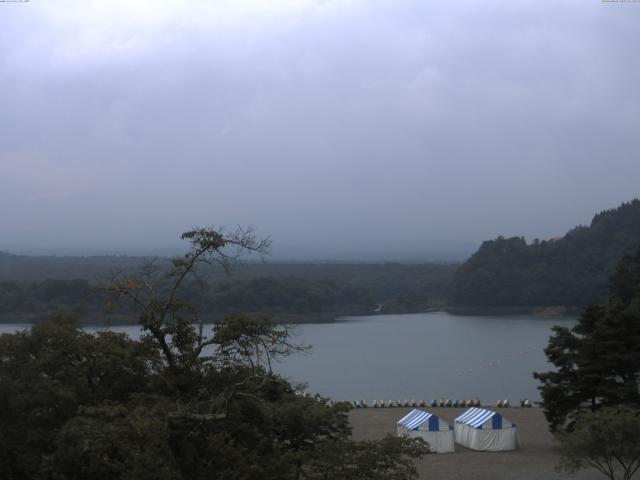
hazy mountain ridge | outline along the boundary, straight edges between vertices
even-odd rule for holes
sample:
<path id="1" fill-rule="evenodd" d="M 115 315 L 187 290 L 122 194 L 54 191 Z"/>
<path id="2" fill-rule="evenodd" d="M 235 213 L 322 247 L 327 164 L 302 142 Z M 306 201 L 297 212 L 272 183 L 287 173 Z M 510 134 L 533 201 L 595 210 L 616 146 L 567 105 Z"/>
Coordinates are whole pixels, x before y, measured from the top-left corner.
<path id="1" fill-rule="evenodd" d="M 41 281 L 48 278 L 83 279 L 94 281 L 107 275 L 112 271 L 116 271 L 138 267 L 146 258 L 144 257 L 108 255 L 100 256 L 36 256 L 18 255 L 6 252 L 0 252 L 0 280 L 21 281 Z"/>
<path id="2" fill-rule="evenodd" d="M 609 277 L 622 255 L 634 252 L 640 245 L 640 200 L 636 199 L 595 215 L 589 226 L 577 226 L 562 237 L 528 244 L 523 237 L 503 238 L 487 241 L 462 265 L 429 263 L 421 264 L 324 262 L 248 262 L 237 265 L 230 277 L 217 270 L 202 271 L 207 286 L 200 291 L 196 288 L 190 289 L 191 300 L 200 305 L 205 312 L 218 313 L 249 311 L 257 313 L 303 315 L 311 313 L 368 313 L 374 303 L 382 304 L 382 313 L 408 313 L 449 306 L 453 310 L 477 309 L 490 313 L 499 313 L 500 309 L 513 313 L 514 309 L 561 307 L 578 308 L 605 298 Z M 6 314 L 42 315 L 59 308 L 99 313 L 105 300 L 92 289 L 100 279 L 107 285 L 111 271 L 133 271 L 151 258 L 130 256 L 64 257 L 31 257 L 0 252 L 0 311 Z M 155 260 L 161 268 L 168 263 L 166 257 Z"/>
<path id="3" fill-rule="evenodd" d="M 451 302 L 454 308 L 475 307 L 548 307 L 552 306 L 581 307 L 593 302 L 601 301 L 606 295 L 608 280 L 620 258 L 635 251 L 640 244 L 640 200 L 635 199 L 612 209 L 603 211 L 595 215 L 589 226 L 578 226 L 561 238 L 544 241 L 535 240 L 529 245 L 523 237 L 501 238 L 484 242 L 480 247 L 456 272 L 451 287 Z"/>

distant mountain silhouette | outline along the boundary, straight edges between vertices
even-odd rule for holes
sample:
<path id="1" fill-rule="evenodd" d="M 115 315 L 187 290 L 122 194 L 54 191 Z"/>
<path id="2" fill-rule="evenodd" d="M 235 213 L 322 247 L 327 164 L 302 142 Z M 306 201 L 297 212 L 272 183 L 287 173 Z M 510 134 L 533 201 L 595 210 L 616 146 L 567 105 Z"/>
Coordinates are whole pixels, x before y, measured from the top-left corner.
<path id="1" fill-rule="evenodd" d="M 606 296 L 608 281 L 618 261 L 626 254 L 634 253 L 640 245 L 640 200 L 635 199 L 614 209 L 604 211 L 596 215 L 589 226 L 579 226 L 571 230 L 564 237 L 527 244 L 523 237 L 506 238 L 502 237 L 484 243 L 456 272 L 451 287 L 451 301 L 454 307 L 543 307 L 556 306 L 581 307 L 593 302 L 600 301 Z"/>

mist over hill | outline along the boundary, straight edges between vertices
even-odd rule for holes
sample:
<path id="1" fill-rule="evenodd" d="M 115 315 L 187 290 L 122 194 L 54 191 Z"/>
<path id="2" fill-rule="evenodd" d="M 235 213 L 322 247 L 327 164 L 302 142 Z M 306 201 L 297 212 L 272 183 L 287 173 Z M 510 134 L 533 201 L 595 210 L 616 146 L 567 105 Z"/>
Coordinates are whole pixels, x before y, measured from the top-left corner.
<path id="1" fill-rule="evenodd" d="M 204 313 L 217 314 L 244 311 L 261 314 L 286 315 L 288 321 L 300 321 L 318 313 L 330 320 L 341 314 L 367 314 L 377 310 L 383 313 L 405 313 L 437 308 L 461 312 L 498 313 L 503 309 L 527 309 L 561 307 L 557 312 L 576 311 L 589 303 L 602 301 L 605 296 L 609 277 L 620 258 L 640 247 L 640 200 L 635 199 L 616 208 L 597 213 L 588 226 L 577 226 L 561 237 L 527 242 L 524 237 L 500 237 L 486 242 L 463 264 L 336 261 L 245 261 L 235 266 L 231 276 L 220 270 L 206 269 L 201 272 L 202 284 L 188 286 L 188 296 Z M 113 256 L 62 257 L 50 256 L 33 257 L 0 252 L 0 312 L 9 318 L 13 314 L 40 318 L 58 310 L 74 310 L 83 315 L 103 316 L 105 298 L 95 287 L 107 284 L 113 272 L 134 272 L 146 262 L 155 261 L 160 270 L 169 265 L 169 257 Z"/>

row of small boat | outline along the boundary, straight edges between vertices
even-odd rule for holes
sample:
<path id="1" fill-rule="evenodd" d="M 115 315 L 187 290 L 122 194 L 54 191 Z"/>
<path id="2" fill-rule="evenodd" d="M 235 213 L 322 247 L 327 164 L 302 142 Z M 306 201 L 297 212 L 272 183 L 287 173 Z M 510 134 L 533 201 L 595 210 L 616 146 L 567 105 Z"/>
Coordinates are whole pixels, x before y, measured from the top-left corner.
<path id="1" fill-rule="evenodd" d="M 383 408 L 406 407 L 448 407 L 457 408 L 480 407 L 481 403 L 479 399 L 459 400 L 442 399 L 438 401 L 434 400 L 428 403 L 423 400 L 409 400 L 405 399 L 404 401 L 398 400 L 374 400 L 370 406 L 366 400 L 356 400 L 351 402 L 354 408 Z M 501 408 L 509 408 L 511 405 L 508 399 L 496 401 L 496 407 Z M 532 402 L 527 399 L 520 400 L 520 406 L 525 408 L 532 407 Z"/>
<path id="2" fill-rule="evenodd" d="M 425 407 L 429 406 L 434 407 L 460 407 L 464 408 L 469 407 L 478 407 L 482 405 L 479 399 L 461 400 L 442 399 L 438 401 L 434 400 L 428 403 L 424 400 L 404 400 L 404 401 L 398 400 L 374 400 L 371 406 L 373 408 L 415 407 Z M 355 408 L 367 408 L 369 406 L 365 400 L 351 402 Z"/>

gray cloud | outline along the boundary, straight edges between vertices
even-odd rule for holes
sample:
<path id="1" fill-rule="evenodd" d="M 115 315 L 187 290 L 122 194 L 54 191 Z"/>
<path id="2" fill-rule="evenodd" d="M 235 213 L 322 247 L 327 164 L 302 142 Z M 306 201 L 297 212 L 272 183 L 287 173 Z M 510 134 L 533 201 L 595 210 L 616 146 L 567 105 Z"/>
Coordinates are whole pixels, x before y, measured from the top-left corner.
<path id="1" fill-rule="evenodd" d="M 593 213 L 637 196 L 640 175 L 638 123 L 640 116 L 638 34 L 640 6 L 574 1 L 475 2 L 369 1 L 253 1 L 239 2 L 39 2 L 0 5 L 0 131 L 4 132 L 0 148 L 0 247 L 16 250 L 83 247 L 107 250 L 171 246 L 180 231 L 201 224 L 249 224 L 272 236 L 279 256 L 430 258 L 465 254 L 483 239 L 502 234 L 546 238 L 588 221 Z"/>

